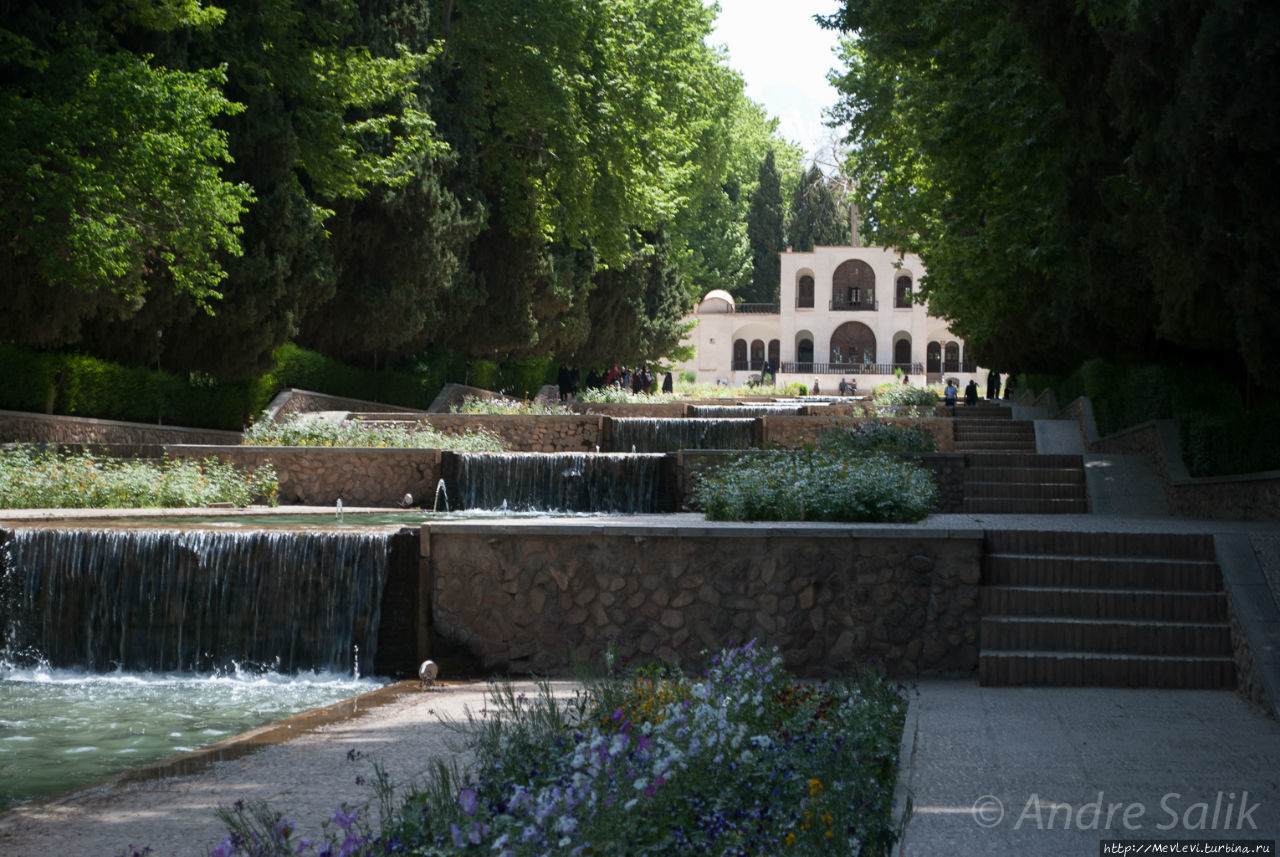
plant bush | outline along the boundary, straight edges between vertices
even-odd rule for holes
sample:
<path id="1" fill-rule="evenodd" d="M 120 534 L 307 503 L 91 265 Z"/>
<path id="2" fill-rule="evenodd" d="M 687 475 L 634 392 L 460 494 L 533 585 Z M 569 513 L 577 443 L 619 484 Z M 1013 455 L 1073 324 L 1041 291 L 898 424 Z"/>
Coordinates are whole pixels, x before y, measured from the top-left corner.
<path id="1" fill-rule="evenodd" d="M 164 459 L 158 462 L 97 458 L 87 453 L 66 455 L 19 446 L 0 450 L 0 508 L 143 508 L 158 507 L 199 508 L 222 502 L 244 507 L 258 501 L 275 505 L 278 498 L 278 480 L 269 462 L 248 473 L 218 460 Z"/>
<path id="2" fill-rule="evenodd" d="M 809 391 L 808 386 L 801 382 L 793 382 L 788 382 L 785 388 L 784 393 L 789 396 L 807 396 Z"/>
<path id="3" fill-rule="evenodd" d="M 576 413 L 571 407 L 558 401 L 550 402 L 536 400 L 517 400 L 504 397 L 486 398 L 467 396 L 462 402 L 451 407 L 451 413 L 485 415 L 571 415 Z"/>
<path id="4" fill-rule="evenodd" d="M 505 451 L 507 446 L 492 433 L 481 427 L 470 429 L 460 435 L 442 433 L 427 424 L 372 423 L 356 418 L 335 423 L 322 420 L 305 419 L 296 415 L 280 421 L 260 421 L 245 430 L 243 444 L 257 446 L 326 447 L 372 447 L 438 449 L 472 452 Z"/>
<path id="5" fill-rule="evenodd" d="M 613 386 L 598 388 L 589 388 L 581 390 L 577 398 L 580 403 L 618 403 L 651 404 L 669 403 L 677 398 L 675 394 L 655 393 L 633 393 L 631 390 Z"/>
<path id="6" fill-rule="evenodd" d="M 910 522 L 926 518 L 936 502 L 937 490 L 930 472 L 910 461 L 876 453 L 858 457 L 833 450 L 774 450 L 743 456 L 696 479 L 691 494 L 694 507 L 704 509 L 709 520 L 777 521 L 794 520 L 856 522 Z"/>
<path id="7" fill-rule="evenodd" d="M 824 433 L 820 440 L 820 446 L 833 452 L 854 453 L 882 452 L 887 453 L 924 453 L 936 451 L 936 440 L 932 433 L 922 426 L 897 424 L 884 420 L 859 420 L 844 428 L 833 429 Z"/>
<path id="8" fill-rule="evenodd" d="M 937 395 L 932 389 L 898 384 L 888 384 L 878 387 L 873 394 L 873 400 L 878 409 L 894 413 L 915 413 L 926 412 L 931 413 L 938 400 Z"/>
<path id="9" fill-rule="evenodd" d="M 868 673 L 846 682 L 800 684 L 785 672 L 776 649 L 762 649 L 751 643 L 716 653 L 707 671 L 695 679 L 660 670 L 632 672 L 587 682 L 583 693 L 558 700 L 547 689 L 530 699 L 502 685 L 492 693 L 484 716 L 471 716 L 463 728 L 476 760 L 468 776 L 441 765 L 432 771 L 424 788 L 391 813 L 377 836 L 353 813 L 339 809 L 323 843 L 296 841 L 292 825 L 279 813 L 240 803 L 223 815 L 232 830 L 215 857 L 408 853 L 419 855 L 544 855 L 729 854 L 770 855 L 887 854 L 898 837 L 891 794 L 907 703 L 901 690 Z"/>

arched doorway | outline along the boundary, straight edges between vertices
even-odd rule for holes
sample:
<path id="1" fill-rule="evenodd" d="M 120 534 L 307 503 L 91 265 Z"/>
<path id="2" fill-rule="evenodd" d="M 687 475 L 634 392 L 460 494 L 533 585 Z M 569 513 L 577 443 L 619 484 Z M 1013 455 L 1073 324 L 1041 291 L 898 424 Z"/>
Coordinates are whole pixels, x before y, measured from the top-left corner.
<path id="1" fill-rule="evenodd" d="M 845 261 L 835 270 L 832 280 L 832 301 L 831 306 L 833 310 L 875 310 L 875 277 L 870 265 L 863 261 L 854 259 Z"/>
<path id="2" fill-rule="evenodd" d="M 758 371 L 762 369 L 765 359 L 765 345 L 763 340 L 752 340 L 750 352 L 750 371 Z"/>
<path id="3" fill-rule="evenodd" d="M 908 339 L 899 339 L 894 346 L 894 356 L 893 361 L 896 366 L 906 366 L 911 363 L 911 341 Z"/>
<path id="4" fill-rule="evenodd" d="M 775 339 L 768 343 L 767 353 L 768 361 L 774 372 L 779 371 L 780 359 L 780 340 Z"/>
<path id="5" fill-rule="evenodd" d="M 813 370 L 814 350 L 813 339 L 805 337 L 797 340 L 797 372 L 807 373 Z"/>
<path id="6" fill-rule="evenodd" d="M 926 358 L 926 371 L 929 373 L 942 373 L 942 351 L 940 343 L 936 342 L 930 342 L 927 347 Z"/>
<path id="7" fill-rule="evenodd" d="M 748 369 L 747 354 L 747 342 L 743 339 L 736 339 L 733 345 L 733 353 L 732 368 L 736 371 L 744 371 Z"/>
<path id="8" fill-rule="evenodd" d="M 846 322 L 838 327 L 832 334 L 830 351 L 831 355 L 830 362 L 848 364 L 874 364 L 876 360 L 876 339 L 872 330 L 866 325 L 859 322 Z"/>
<path id="9" fill-rule="evenodd" d="M 812 275 L 807 274 L 800 276 L 798 283 L 796 297 L 796 308 L 814 308 L 814 279 Z"/>

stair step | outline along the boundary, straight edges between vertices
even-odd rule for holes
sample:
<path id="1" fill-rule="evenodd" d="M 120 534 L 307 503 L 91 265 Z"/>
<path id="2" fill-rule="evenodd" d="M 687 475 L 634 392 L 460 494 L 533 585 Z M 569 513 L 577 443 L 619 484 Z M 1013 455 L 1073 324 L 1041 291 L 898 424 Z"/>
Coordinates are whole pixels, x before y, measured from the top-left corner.
<path id="1" fill-rule="evenodd" d="M 1230 657 L 1163 656 L 1153 655 L 1122 655 L 1091 652 L 1020 651 L 982 652 L 979 661 L 979 678 L 982 685 L 1122 686 L 1180 689 L 1217 689 L 1235 687 L 1235 665 Z"/>
<path id="2" fill-rule="evenodd" d="M 1223 593 L 1159 589 L 1125 589 L 1072 587 L 1013 586 L 1002 585 L 981 587 L 982 616 L 1027 616 L 1065 618 L 1199 622 L 1218 622 L 1226 620 L 1226 607 Z"/>
<path id="3" fill-rule="evenodd" d="M 982 405 L 968 407 L 960 403 L 954 408 L 954 416 L 959 419 L 970 420 L 1012 420 L 1013 413 L 1012 409 L 996 405 Z M 940 409 L 945 411 L 945 405 Z"/>
<path id="4" fill-rule="evenodd" d="M 1076 468 L 994 467 L 965 468 L 965 481 L 977 483 L 989 482 L 996 483 L 1074 484 L 1083 486 L 1085 482 L 1084 470 Z"/>
<path id="5" fill-rule="evenodd" d="M 968 437 L 978 435 L 988 435 L 999 437 L 1035 436 L 1034 424 L 1023 421 L 959 421 L 954 426 L 956 437 Z"/>
<path id="6" fill-rule="evenodd" d="M 1209 534 L 1194 534 L 1182 535 L 1139 533 L 1063 532 L 987 530 L 984 542 L 986 552 L 990 554 L 1021 554 L 1067 556 L 1142 557 L 1159 558 L 1215 560 L 1213 536 Z"/>
<path id="7" fill-rule="evenodd" d="M 1024 451 L 1032 454 L 1036 448 L 1034 442 L 1029 442 L 1025 444 L 1006 441 L 955 441 L 955 451 L 959 453 L 967 453 L 993 451 Z"/>
<path id="8" fill-rule="evenodd" d="M 988 481 L 972 482 L 966 479 L 964 483 L 964 495 L 965 499 L 992 497 L 1042 499 L 1083 499 L 1085 495 L 1083 484 L 1068 484 Z"/>
<path id="9" fill-rule="evenodd" d="M 1166 622 L 1006 616 L 992 616 L 981 619 L 981 651 L 1014 650 L 1041 650 L 1214 657 L 1231 657 L 1230 630 L 1226 623 Z"/>
<path id="10" fill-rule="evenodd" d="M 975 452 L 966 454 L 965 459 L 966 468 L 1056 468 L 1083 469 L 1083 459 L 1081 455 L 1059 454 L 1038 454 L 1023 452 Z"/>
<path id="11" fill-rule="evenodd" d="M 983 562 L 983 582 L 988 585 L 999 585 L 1135 589 L 1183 590 L 1216 592 L 1222 590 L 1222 579 L 1217 564 L 1211 560 L 1162 558 L 1093 556 L 1061 556 L 1046 554 L 1032 554 L 986 553 Z"/>
<path id="12" fill-rule="evenodd" d="M 1086 498 L 1066 499 L 1044 499 L 989 497 L 965 497 L 962 502 L 962 511 L 967 514 L 1085 514 L 1089 511 Z"/>

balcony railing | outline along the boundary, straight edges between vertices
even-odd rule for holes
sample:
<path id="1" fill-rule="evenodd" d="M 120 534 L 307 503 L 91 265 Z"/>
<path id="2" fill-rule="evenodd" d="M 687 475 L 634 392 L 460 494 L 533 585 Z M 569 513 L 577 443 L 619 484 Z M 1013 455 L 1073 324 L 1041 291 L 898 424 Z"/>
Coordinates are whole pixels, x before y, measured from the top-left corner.
<path id="1" fill-rule="evenodd" d="M 891 375 L 900 368 L 906 375 L 922 375 L 924 371 L 923 364 L 917 363 L 902 364 L 894 363 L 863 363 L 841 362 L 836 363 L 800 362 L 782 362 L 780 371 L 784 373 L 799 374 L 830 375 Z"/>
<path id="2" fill-rule="evenodd" d="M 735 312 L 739 313 L 758 314 L 778 314 L 780 311 L 780 303 L 740 303 L 735 305 Z"/>
<path id="3" fill-rule="evenodd" d="M 874 311 L 878 309 L 878 301 L 873 298 L 854 301 L 850 301 L 845 299 L 830 301 L 829 305 L 830 311 Z"/>

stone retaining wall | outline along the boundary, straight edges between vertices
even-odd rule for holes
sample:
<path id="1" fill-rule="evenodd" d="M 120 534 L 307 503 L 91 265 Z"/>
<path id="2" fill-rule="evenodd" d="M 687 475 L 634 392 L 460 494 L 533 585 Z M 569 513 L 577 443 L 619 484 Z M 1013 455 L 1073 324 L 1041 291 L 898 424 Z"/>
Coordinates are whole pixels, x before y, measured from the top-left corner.
<path id="1" fill-rule="evenodd" d="M 435 414 L 422 420 L 441 433 L 452 436 L 461 435 L 480 426 L 496 435 L 514 451 L 541 452 L 593 452 L 601 442 L 603 417 L 589 415 L 577 416 L 485 415 Z"/>
<path id="2" fill-rule="evenodd" d="M 340 498 L 348 506 L 392 507 L 398 505 L 406 493 L 412 495 L 416 503 L 430 503 L 441 477 L 441 451 L 428 449 L 356 449 L 313 447 L 260 447 L 170 446 L 165 449 L 172 457 L 216 458 L 252 471 L 266 461 L 270 461 L 279 479 L 281 504 L 332 505 Z"/>
<path id="3" fill-rule="evenodd" d="M 36 443 L 77 445 L 146 447 L 167 444 L 237 444 L 241 442 L 241 434 L 237 432 L 160 425 L 8 411 L 0 411 L 0 443 Z"/>
<path id="4" fill-rule="evenodd" d="M 895 676 L 974 673 L 978 659 L 981 533 L 960 534 L 849 529 L 836 526 L 708 526 L 704 528 L 598 527 L 569 533 L 565 527 L 487 526 L 441 523 L 423 527 L 422 546 L 431 578 L 433 629 L 437 646 L 465 650 L 487 670 L 546 673 L 568 670 L 575 661 L 595 660 L 611 645 L 623 659 L 642 656 L 698 665 L 702 651 L 753 638 L 780 648 L 789 668 L 814 677 L 848 672 L 856 664 L 882 664 Z"/>

